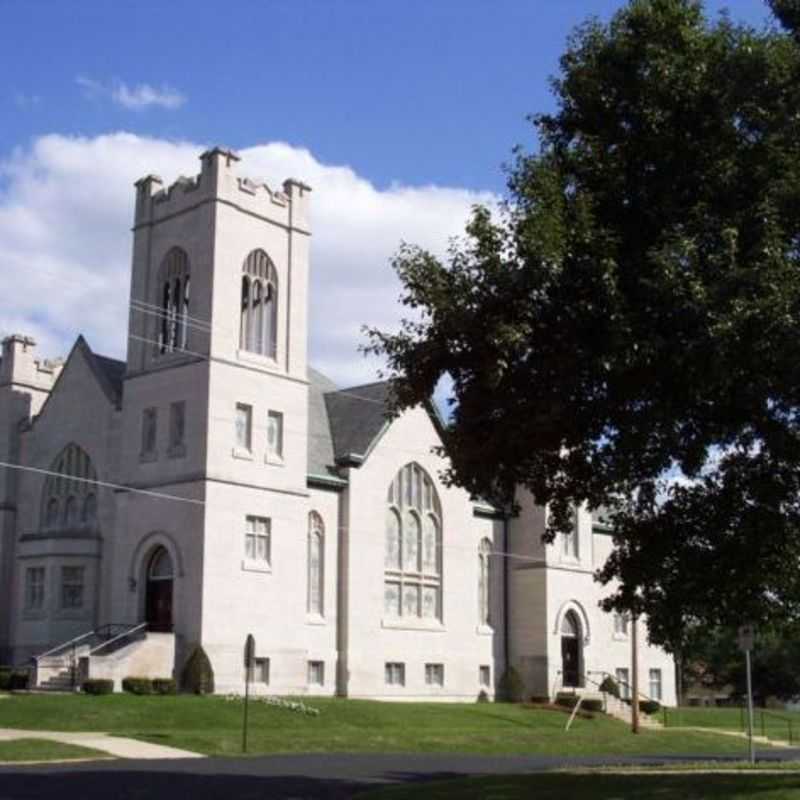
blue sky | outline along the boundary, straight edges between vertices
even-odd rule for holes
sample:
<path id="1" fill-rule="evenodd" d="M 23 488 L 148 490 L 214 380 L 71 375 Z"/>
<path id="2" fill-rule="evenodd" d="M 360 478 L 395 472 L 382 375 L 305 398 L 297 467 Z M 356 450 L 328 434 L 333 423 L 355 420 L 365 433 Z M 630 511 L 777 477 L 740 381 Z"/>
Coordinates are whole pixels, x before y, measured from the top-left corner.
<path id="1" fill-rule="evenodd" d="M 403 239 L 443 255 L 450 238 L 460 233 L 474 203 L 495 204 L 505 188 L 501 168 L 516 143 L 535 146 L 527 114 L 552 108 L 547 78 L 555 71 L 569 31 L 589 15 L 610 16 L 622 0 L 407 0 L 273 1 L 216 3 L 91 0 L 0 0 L 0 283 L 0 336 L 15 332 L 35 336 L 43 356 L 64 355 L 81 332 L 98 352 L 124 358 L 127 336 L 133 182 L 146 173 L 160 173 L 167 183 L 198 171 L 197 155 L 209 144 L 226 144 L 240 151 L 239 173 L 277 185 L 291 175 L 313 186 L 310 309 L 310 358 L 342 386 L 373 380 L 379 364 L 359 354 L 364 325 L 392 330 L 403 314 L 390 259 Z M 760 26 L 768 18 L 763 0 L 731 0 L 734 16 Z M 724 4 L 713 0 L 707 6 L 715 14 Z"/>
<path id="2" fill-rule="evenodd" d="M 398 182 L 414 185 L 437 184 L 499 191 L 504 186 L 499 166 L 515 143 L 531 143 L 531 132 L 524 114 L 551 107 L 547 78 L 554 71 L 568 31 L 588 15 L 606 17 L 623 4 L 618 0 L 458 0 L 364 0 L 214 3 L 140 0 L 135 3 L 82 0 L 75 2 L 3 0 L 0 37 L 0 156 L 44 133 L 91 136 L 110 131 L 124 130 L 160 138 L 225 143 L 237 148 L 272 139 L 307 148 L 322 162 L 346 164 L 380 188 Z M 174 89 L 186 102 L 173 109 L 153 105 L 136 111 L 109 101 L 108 92 L 118 85 Z M 768 16 L 763 0 L 708 1 L 709 12 L 728 6 L 734 16 L 759 25 Z M 77 79 L 95 83 L 94 94 Z"/>

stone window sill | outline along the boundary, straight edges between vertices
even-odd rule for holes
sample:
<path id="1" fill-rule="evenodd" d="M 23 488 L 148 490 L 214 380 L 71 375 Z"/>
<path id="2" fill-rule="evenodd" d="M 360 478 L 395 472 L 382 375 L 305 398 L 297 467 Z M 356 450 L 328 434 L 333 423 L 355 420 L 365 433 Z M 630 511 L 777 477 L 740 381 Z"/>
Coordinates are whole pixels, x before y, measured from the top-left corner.
<path id="1" fill-rule="evenodd" d="M 492 626 L 484 625 L 477 625 L 476 628 L 476 634 L 484 636 L 490 636 L 494 635 L 495 631 Z"/>
<path id="2" fill-rule="evenodd" d="M 269 370 L 273 371 L 278 368 L 278 364 L 277 359 L 257 353 L 239 349 L 237 352 L 237 359 L 243 362 Z"/>
<path id="3" fill-rule="evenodd" d="M 253 461 L 254 457 L 252 451 L 237 447 L 232 448 L 232 454 L 233 458 L 242 460 Z"/>
<path id="4" fill-rule="evenodd" d="M 271 454 L 267 453 L 264 459 L 264 463 L 273 466 L 281 467 L 285 466 L 285 463 L 283 457 L 275 454 Z"/>
<path id="5" fill-rule="evenodd" d="M 629 635 L 627 634 L 614 633 L 611 638 L 615 641 L 625 642 L 629 641 Z"/>
<path id="6" fill-rule="evenodd" d="M 272 569 L 269 563 L 262 561 L 256 561 L 247 559 L 243 559 L 241 565 L 242 570 L 245 571 L 261 573 L 271 573 Z"/>
<path id="7" fill-rule="evenodd" d="M 306 617 L 306 624 L 310 625 L 319 626 L 323 626 L 327 625 L 325 618 L 320 615 L 314 614 L 308 614 Z"/>
<path id="8" fill-rule="evenodd" d="M 427 631 L 432 632 L 447 632 L 445 627 L 439 620 L 429 620 L 406 618 L 383 618 L 381 624 L 382 628 L 386 629 L 399 630 Z"/>
<path id="9" fill-rule="evenodd" d="M 158 451 L 152 451 L 150 452 L 144 452 L 140 453 L 139 459 L 140 463 L 150 463 L 158 461 Z"/>
<path id="10" fill-rule="evenodd" d="M 46 611 L 43 609 L 26 609 L 28 610 L 23 610 L 22 615 L 23 620 L 28 621 L 37 621 L 46 619 L 47 617 Z"/>

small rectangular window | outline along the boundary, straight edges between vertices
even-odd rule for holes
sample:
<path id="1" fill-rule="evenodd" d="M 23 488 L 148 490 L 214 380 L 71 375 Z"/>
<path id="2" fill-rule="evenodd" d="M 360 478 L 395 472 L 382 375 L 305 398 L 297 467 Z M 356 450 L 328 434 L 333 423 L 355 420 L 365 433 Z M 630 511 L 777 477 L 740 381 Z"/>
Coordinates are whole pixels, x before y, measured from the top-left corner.
<path id="1" fill-rule="evenodd" d="M 270 519 L 253 516 L 247 516 L 245 526 L 245 556 L 246 560 L 267 565 L 270 563 L 270 542 L 271 524 Z"/>
<path id="2" fill-rule="evenodd" d="M 480 686 L 489 688 L 491 685 L 491 669 L 489 665 L 481 665 L 479 668 L 479 682 Z"/>
<path id="3" fill-rule="evenodd" d="M 429 663 L 425 665 L 425 681 L 426 685 L 437 686 L 444 686 L 444 665 L 440 663 Z"/>
<path id="4" fill-rule="evenodd" d="M 661 669 L 649 669 L 649 695 L 651 699 L 660 701 L 662 698 L 662 674 Z"/>
<path id="5" fill-rule="evenodd" d="M 267 423 L 267 454 L 268 458 L 279 459 L 283 459 L 283 413 L 275 411 L 269 411 Z"/>
<path id="6" fill-rule="evenodd" d="M 185 401 L 171 402 L 170 409 L 169 432 L 169 446 L 171 454 L 185 447 Z"/>
<path id="7" fill-rule="evenodd" d="M 309 685 L 320 686 L 324 685 L 324 661 L 308 661 L 308 673 L 307 680 Z"/>
<path id="8" fill-rule="evenodd" d="M 625 699 L 630 699 L 631 695 L 629 680 L 629 670 L 626 668 L 616 668 L 616 678 L 619 689 L 620 698 Z"/>
<path id="9" fill-rule="evenodd" d="M 385 667 L 385 681 L 387 685 L 401 686 L 405 686 L 405 664 L 401 662 L 386 662 Z"/>
<path id="10" fill-rule="evenodd" d="M 61 607 L 64 609 L 78 609 L 83 608 L 84 602 L 84 567 L 80 566 L 64 566 L 61 570 Z"/>
<path id="11" fill-rule="evenodd" d="M 252 407 L 249 405 L 238 403 L 236 405 L 235 431 L 236 435 L 236 447 L 241 450 L 250 452 L 252 448 Z"/>
<path id="12" fill-rule="evenodd" d="M 614 612 L 614 633 L 619 636 L 628 636 L 628 620 L 627 615 L 618 612 Z"/>
<path id="13" fill-rule="evenodd" d="M 31 567 L 26 569 L 25 582 L 25 609 L 29 611 L 41 610 L 44 605 L 45 573 L 45 567 Z"/>
<path id="14" fill-rule="evenodd" d="M 143 410 L 142 419 L 142 429 L 141 452 L 142 456 L 152 456 L 156 454 L 157 434 L 157 408 L 153 407 L 148 407 Z"/>

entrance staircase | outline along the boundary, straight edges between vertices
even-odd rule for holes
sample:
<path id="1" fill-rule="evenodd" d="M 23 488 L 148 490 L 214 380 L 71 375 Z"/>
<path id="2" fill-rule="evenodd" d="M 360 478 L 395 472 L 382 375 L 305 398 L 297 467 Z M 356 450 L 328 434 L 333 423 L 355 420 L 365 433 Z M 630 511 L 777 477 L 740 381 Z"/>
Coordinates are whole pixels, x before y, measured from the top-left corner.
<path id="1" fill-rule="evenodd" d="M 85 633 L 34 658 L 34 673 L 32 684 L 37 690 L 54 691 L 76 691 L 87 678 L 104 678 L 114 680 L 115 690 L 120 690 L 122 679 L 127 676 L 171 677 L 174 666 L 174 637 L 172 633 L 156 633 L 148 630 L 147 622 L 135 625 L 110 624 Z"/>
<path id="2" fill-rule="evenodd" d="M 601 678 L 599 683 L 595 678 L 585 675 L 579 677 L 579 682 L 584 685 L 577 687 L 563 685 L 562 674 L 560 671 L 553 687 L 553 697 L 565 694 L 572 694 L 587 700 L 591 699 L 600 701 L 606 714 L 628 724 L 632 724 L 632 710 L 630 701 L 618 698 L 607 692 L 601 691 L 602 680 L 606 677 L 608 673 L 591 673 Z M 655 715 L 648 715 L 640 710 L 639 717 L 639 726 L 643 729 L 656 730 L 664 728 L 661 722 Z M 630 687 L 624 683 L 620 688 L 629 695 L 632 693 Z M 640 692 L 639 697 L 640 702 L 652 699 Z M 619 685 L 619 681 L 615 678 L 615 682 Z"/>

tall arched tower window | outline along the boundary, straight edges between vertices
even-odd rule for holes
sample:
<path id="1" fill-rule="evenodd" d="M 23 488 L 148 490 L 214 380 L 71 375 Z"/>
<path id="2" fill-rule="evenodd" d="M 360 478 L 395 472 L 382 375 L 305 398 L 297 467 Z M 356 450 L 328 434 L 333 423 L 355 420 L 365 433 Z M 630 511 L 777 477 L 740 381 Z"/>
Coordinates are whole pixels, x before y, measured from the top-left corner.
<path id="1" fill-rule="evenodd" d="M 388 488 L 385 537 L 384 592 L 384 612 L 387 617 L 442 619 L 442 560 L 441 556 L 442 526 L 441 507 L 434 483 L 424 469 L 415 462 L 402 467 Z"/>
<path id="2" fill-rule="evenodd" d="M 187 349 L 188 340 L 190 289 L 190 269 L 188 257 L 185 251 L 177 246 L 169 250 L 162 263 L 159 283 L 158 344 L 158 352 L 162 354 Z"/>
<path id="3" fill-rule="evenodd" d="M 276 270 L 272 261 L 262 249 L 251 251 L 244 262 L 241 289 L 240 349 L 274 358 L 276 358 L 277 350 L 278 283 Z"/>
<path id="4" fill-rule="evenodd" d="M 308 546 L 308 584 L 307 607 L 308 613 L 323 616 L 324 578 L 324 524 L 320 515 L 316 512 L 312 511 L 309 515 Z"/>
<path id="5" fill-rule="evenodd" d="M 492 551 L 492 543 L 488 538 L 484 538 L 479 545 L 478 559 L 479 575 L 478 591 L 479 623 L 485 626 L 489 626 L 491 622 L 492 570 L 490 559 Z"/>
<path id="6" fill-rule="evenodd" d="M 51 465 L 50 472 L 44 484 L 41 501 L 41 528 L 48 530 L 65 530 L 79 527 L 94 528 L 97 522 L 96 473 L 88 454 L 74 442 L 64 448 Z"/>

